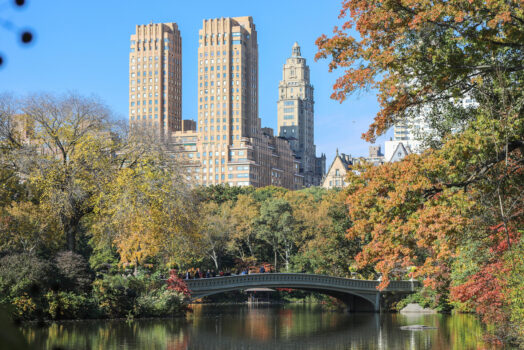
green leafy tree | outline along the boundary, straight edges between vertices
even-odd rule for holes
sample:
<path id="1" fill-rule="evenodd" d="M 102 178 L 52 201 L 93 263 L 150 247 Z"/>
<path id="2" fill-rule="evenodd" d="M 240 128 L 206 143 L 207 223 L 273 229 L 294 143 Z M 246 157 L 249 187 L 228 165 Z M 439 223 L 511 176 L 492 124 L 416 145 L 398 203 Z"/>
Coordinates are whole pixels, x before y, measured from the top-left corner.
<path id="1" fill-rule="evenodd" d="M 345 193 L 341 191 L 331 190 L 325 194 L 313 209 L 309 210 L 308 220 L 305 226 L 310 230 L 311 234 L 301 247 L 293 259 L 297 269 L 311 273 L 323 274 L 344 277 L 351 277 L 351 272 L 354 272 L 355 263 L 354 259 L 360 250 L 360 240 L 348 240 L 346 237 L 347 231 L 352 225 L 347 213 L 348 208 L 345 203 L 346 197 Z M 363 274 L 367 271 L 361 271 Z"/>
<path id="2" fill-rule="evenodd" d="M 290 204 L 284 198 L 269 198 L 262 203 L 260 209 L 260 215 L 256 222 L 258 238 L 267 243 L 271 248 L 273 252 L 273 258 L 275 269 L 278 269 L 278 255 L 283 259 L 286 270 L 289 271 L 291 256 L 295 249 L 294 236 L 294 228 L 295 222 Z"/>

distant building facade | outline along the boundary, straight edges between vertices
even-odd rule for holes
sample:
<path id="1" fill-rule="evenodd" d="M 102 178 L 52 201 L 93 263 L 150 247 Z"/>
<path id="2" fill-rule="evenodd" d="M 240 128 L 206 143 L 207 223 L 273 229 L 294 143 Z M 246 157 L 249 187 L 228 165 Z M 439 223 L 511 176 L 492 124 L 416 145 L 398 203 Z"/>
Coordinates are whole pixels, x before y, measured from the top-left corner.
<path id="1" fill-rule="evenodd" d="M 369 157 L 366 158 L 362 157 L 355 157 L 342 153 L 339 154 L 338 149 L 335 157 L 322 181 L 322 187 L 327 189 L 338 188 L 343 188 L 347 186 L 346 179 L 348 171 L 351 171 L 352 166 L 363 162 L 367 162 L 377 166 L 384 163 L 384 155 L 382 154 L 380 146 L 369 146 Z"/>
<path id="2" fill-rule="evenodd" d="M 300 46 L 295 42 L 292 48 L 292 55 L 287 60 L 283 68 L 283 78 L 279 85 L 279 98 L 277 104 L 278 128 L 279 136 L 287 139 L 296 156 L 300 161 L 300 172 L 304 177 L 304 182 L 305 186 L 319 186 L 325 171 L 325 154 L 320 157 L 316 157 L 316 147 L 314 143 L 314 89 L 310 82 L 310 71 L 305 59 L 301 55 Z"/>
<path id="3" fill-rule="evenodd" d="M 418 115 L 414 116 L 403 121 L 399 122 L 394 125 L 394 135 L 392 139 L 385 142 L 385 160 L 388 162 L 394 162 L 403 159 L 406 155 L 414 153 L 418 154 L 424 150 L 423 140 L 424 136 L 431 135 L 434 131 L 429 124 L 427 116 L 428 116 L 430 112 L 429 107 L 423 107 Z M 464 96 L 466 97 L 453 101 L 454 105 L 465 109 L 474 108 L 478 105 L 476 101 L 469 96 Z"/>
<path id="4" fill-rule="evenodd" d="M 349 155 L 342 153 L 339 154 L 338 149 L 336 155 L 324 177 L 322 183 L 322 187 L 327 189 L 338 188 L 342 188 L 347 185 L 345 181 L 347 173 L 350 169 L 353 164 L 354 159 Z"/>
<path id="5" fill-rule="evenodd" d="M 374 165 L 380 165 L 384 163 L 385 162 L 385 158 L 384 154 L 383 154 L 380 146 L 369 146 L 369 155 L 365 160 L 370 163 Z"/>
<path id="6" fill-rule="evenodd" d="M 385 142 L 385 152 L 384 157 L 387 162 L 392 162 L 401 160 L 406 155 L 413 153 L 420 152 L 421 150 L 421 141 L 417 134 L 424 131 L 427 127 L 422 118 L 417 118 L 416 123 L 412 125 L 405 122 L 398 123 L 394 125 L 394 136 L 392 139 Z M 416 129 L 417 135 L 415 132 Z"/>
<path id="7" fill-rule="evenodd" d="M 167 137 L 174 131 L 182 130 L 182 45 L 180 32 L 176 23 L 152 23 L 144 25 L 137 25 L 135 31 L 131 36 L 129 60 L 129 120 L 131 128 L 139 128 L 151 130 L 156 134 Z"/>

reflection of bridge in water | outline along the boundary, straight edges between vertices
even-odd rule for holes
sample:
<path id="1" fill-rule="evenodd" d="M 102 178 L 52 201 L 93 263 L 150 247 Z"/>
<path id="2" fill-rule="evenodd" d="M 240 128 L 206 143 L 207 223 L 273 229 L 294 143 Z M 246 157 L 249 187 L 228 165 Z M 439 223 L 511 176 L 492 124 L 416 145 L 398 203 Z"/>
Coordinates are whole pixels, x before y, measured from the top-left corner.
<path id="1" fill-rule="evenodd" d="M 323 312 L 321 308 L 304 305 L 294 305 L 289 308 L 278 306 L 221 306 L 214 314 L 212 305 L 205 305 L 204 315 L 197 316 L 192 324 L 184 332 L 186 349 L 195 349 L 234 350 L 238 349 L 265 350 L 290 349 L 305 350 L 334 349 L 404 349 L 410 343 L 421 345 L 416 349 L 431 349 L 435 331 L 422 333 L 412 332 L 400 332 L 399 325 L 405 323 L 404 316 L 396 314 L 356 313 Z M 419 315 L 420 319 L 415 322 L 437 325 L 432 323 L 436 315 Z M 413 337 L 425 339 L 420 342 L 405 340 Z M 441 348 L 450 348 L 448 345 Z"/>
<path id="2" fill-rule="evenodd" d="M 245 334 L 246 330 L 229 329 L 227 324 L 228 320 L 222 318 L 210 319 L 205 325 L 205 329 L 194 329 L 189 332 L 188 341 L 188 348 L 197 350 L 204 349 L 249 349 L 253 350 L 284 349 L 295 349 L 299 350 L 312 349 L 344 349 L 353 347 L 357 349 L 362 349 L 373 340 L 381 337 L 380 315 L 367 313 L 365 314 L 352 314 L 357 318 L 350 318 L 346 313 L 347 319 L 340 317 L 335 326 L 327 324 L 322 327 L 303 334 L 289 335 L 285 334 L 284 330 L 276 331 L 283 325 L 276 323 L 276 319 L 269 319 L 269 326 L 271 331 L 266 339 L 258 338 L 254 335 L 249 336 Z M 215 332 L 209 330 L 214 324 Z M 260 323 L 263 319 L 256 319 Z"/>
<path id="3" fill-rule="evenodd" d="M 262 274 L 255 274 L 199 279 L 185 280 L 191 292 L 192 300 L 224 292 L 254 288 L 289 288 L 317 292 L 333 296 L 343 301 L 347 304 L 350 311 L 380 311 L 381 301 L 383 296 L 391 293 L 406 294 L 414 292 L 416 282 L 410 281 L 391 281 L 388 287 L 382 291 L 376 290 L 380 281 L 359 280 L 321 275 L 294 273 L 266 273 Z"/>

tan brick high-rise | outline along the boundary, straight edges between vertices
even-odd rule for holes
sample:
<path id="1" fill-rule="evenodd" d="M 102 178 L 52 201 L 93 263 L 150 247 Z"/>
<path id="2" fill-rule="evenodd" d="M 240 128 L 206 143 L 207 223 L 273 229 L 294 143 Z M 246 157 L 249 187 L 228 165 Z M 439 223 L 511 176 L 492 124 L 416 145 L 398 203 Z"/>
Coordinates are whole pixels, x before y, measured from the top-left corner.
<path id="1" fill-rule="evenodd" d="M 202 28 L 199 32 L 198 69 L 199 102 L 198 107 L 199 131 L 203 131 L 204 141 L 212 144 L 232 144 L 240 142 L 240 137 L 249 137 L 256 134 L 256 120 L 258 116 L 258 56 L 257 33 L 251 17 L 235 17 L 204 20 Z"/>
<path id="2" fill-rule="evenodd" d="M 131 35 L 131 41 L 129 61 L 129 109 L 130 127 L 135 128 L 140 128 L 152 130 L 159 135 L 168 136 L 174 131 L 182 130 L 182 46 L 180 33 L 176 23 L 152 23 L 144 25 L 137 25 L 135 34 Z"/>

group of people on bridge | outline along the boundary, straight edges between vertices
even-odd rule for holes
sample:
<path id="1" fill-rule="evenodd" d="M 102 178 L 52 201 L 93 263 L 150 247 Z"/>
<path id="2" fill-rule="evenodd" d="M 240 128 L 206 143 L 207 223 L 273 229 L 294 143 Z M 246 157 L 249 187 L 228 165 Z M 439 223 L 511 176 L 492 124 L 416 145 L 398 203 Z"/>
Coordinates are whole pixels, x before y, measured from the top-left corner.
<path id="1" fill-rule="evenodd" d="M 189 279 L 211 278 L 229 276 L 243 275 L 247 275 L 251 273 L 272 273 L 276 271 L 271 267 L 267 267 L 262 265 L 258 268 L 253 268 L 255 267 L 247 268 L 237 269 L 235 274 L 229 270 L 216 272 L 213 269 L 205 271 L 200 269 L 200 268 L 188 270 L 184 273 L 179 273 L 178 276 L 179 278 L 188 280 Z"/>

